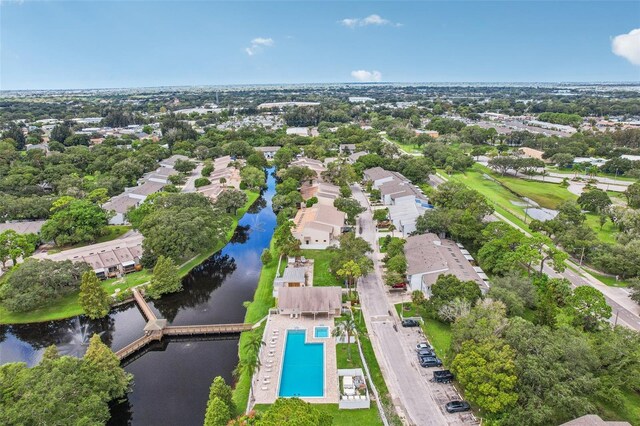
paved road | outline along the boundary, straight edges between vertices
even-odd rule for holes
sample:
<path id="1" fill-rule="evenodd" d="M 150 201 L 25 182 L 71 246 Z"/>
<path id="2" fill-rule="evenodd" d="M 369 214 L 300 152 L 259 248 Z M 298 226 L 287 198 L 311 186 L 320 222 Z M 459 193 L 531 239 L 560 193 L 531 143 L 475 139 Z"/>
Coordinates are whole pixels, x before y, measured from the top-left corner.
<path id="1" fill-rule="evenodd" d="M 433 369 L 423 369 L 419 366 L 413 349 L 416 343 L 425 338 L 417 334 L 417 330 L 408 330 L 401 327 L 395 310 L 388 298 L 381 276 L 380 257 L 376 241 L 376 233 L 370 209 L 367 209 L 359 218 L 362 229 L 361 237 L 368 241 L 374 249 L 373 259 L 374 263 L 374 272 L 362 278 L 358 290 L 365 320 L 376 356 L 395 405 L 408 424 L 424 426 L 433 425 L 452 425 L 473 424 L 473 422 L 465 422 L 465 416 L 445 414 L 442 408 L 443 404 L 457 397 L 452 386 L 429 383 L 426 376 L 431 373 Z M 352 186 L 353 196 L 364 206 L 368 206 L 367 199 L 359 187 Z"/>
<path id="2" fill-rule="evenodd" d="M 568 266 L 563 273 L 557 273 L 549 267 L 545 266 L 544 273 L 552 277 L 559 278 L 565 278 L 569 280 L 573 287 L 588 285 L 597 289 L 603 293 L 607 302 L 612 308 L 612 315 L 611 322 L 628 327 L 640 332 L 640 307 L 634 301 L 630 299 L 628 290 L 624 288 L 607 286 L 581 269 L 576 263 L 569 261 L 566 262 Z M 503 221 L 529 235 L 529 233 L 524 230 L 519 226 L 498 213 L 494 211 L 493 215 L 498 219 Z M 430 185 L 437 186 L 444 182 L 443 177 L 432 175 L 430 178 Z"/>

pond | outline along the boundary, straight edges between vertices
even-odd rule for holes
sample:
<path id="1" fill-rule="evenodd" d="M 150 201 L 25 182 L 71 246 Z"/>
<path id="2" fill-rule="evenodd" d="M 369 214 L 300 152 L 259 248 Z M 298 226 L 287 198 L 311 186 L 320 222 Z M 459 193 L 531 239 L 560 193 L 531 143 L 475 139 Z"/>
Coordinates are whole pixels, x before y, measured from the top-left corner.
<path id="1" fill-rule="evenodd" d="M 112 417 L 109 425 L 202 425 L 208 397 L 208 389 L 214 377 L 219 375 L 232 383 L 232 372 L 237 363 L 238 337 L 224 338 L 164 339 L 126 362 L 125 369 L 134 375 L 134 383 L 127 399 L 112 407 Z M 194 269 L 183 280 L 184 290 L 150 304 L 158 316 L 167 319 L 172 325 L 243 323 L 245 313 L 243 302 L 252 300 L 261 270 L 260 254 L 269 244 L 277 221 L 271 207 L 271 200 L 275 191 L 275 179 L 272 175 L 273 169 L 269 169 L 266 190 L 241 220 L 232 240 L 219 252 Z M 92 333 L 99 333 L 104 342 L 116 351 L 142 335 L 145 321 L 137 306 L 130 304 L 113 309 L 107 318 L 92 321 L 82 316 L 59 321 L 19 325 L 0 326 L 0 364 L 19 361 L 32 365 L 38 364 L 45 347 L 55 344 L 63 354 L 83 356 Z"/>

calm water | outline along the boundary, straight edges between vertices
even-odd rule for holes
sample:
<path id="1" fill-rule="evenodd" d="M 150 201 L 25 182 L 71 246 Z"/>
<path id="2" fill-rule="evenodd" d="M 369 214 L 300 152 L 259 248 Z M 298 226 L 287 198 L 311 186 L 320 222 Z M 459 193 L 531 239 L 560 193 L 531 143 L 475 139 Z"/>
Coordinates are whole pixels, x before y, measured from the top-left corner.
<path id="1" fill-rule="evenodd" d="M 151 346 L 136 359 L 128 361 L 125 369 L 134 375 L 134 385 L 126 400 L 112 408 L 111 425 L 202 425 L 210 383 L 218 374 L 231 383 L 231 374 L 237 363 L 238 338 L 228 339 L 185 339 L 164 341 Z M 184 291 L 163 298 L 151 304 L 157 315 L 176 325 L 227 323 L 243 322 L 245 310 L 241 303 L 252 299 L 259 277 L 261 267 L 260 256 L 264 248 L 268 248 L 276 221 L 270 205 L 275 189 L 275 181 L 269 172 L 268 185 L 262 196 L 242 219 L 232 241 L 221 251 L 193 270 L 183 281 Z M 80 317 L 59 321 L 24 325 L 0 326 L 0 364 L 19 361 L 33 365 L 38 363 L 45 347 L 55 343 L 63 354 L 83 356 L 92 333 L 99 333 L 105 343 L 115 350 L 120 349 L 143 334 L 144 320 L 136 305 L 130 304 L 113 310 L 107 318 L 95 321 Z"/>

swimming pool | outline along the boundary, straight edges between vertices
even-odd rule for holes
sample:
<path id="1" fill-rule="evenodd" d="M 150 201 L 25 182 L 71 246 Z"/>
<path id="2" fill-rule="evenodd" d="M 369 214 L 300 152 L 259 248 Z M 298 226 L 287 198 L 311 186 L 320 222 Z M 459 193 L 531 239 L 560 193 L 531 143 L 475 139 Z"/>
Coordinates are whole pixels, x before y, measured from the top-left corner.
<path id="1" fill-rule="evenodd" d="M 306 330 L 288 330 L 280 381 L 279 394 L 280 397 L 324 397 L 324 343 L 305 343 L 306 334 Z"/>
<path id="2" fill-rule="evenodd" d="M 314 337 L 317 338 L 328 338 L 329 336 L 329 327 L 327 326 L 316 326 L 318 327 L 314 327 Z"/>

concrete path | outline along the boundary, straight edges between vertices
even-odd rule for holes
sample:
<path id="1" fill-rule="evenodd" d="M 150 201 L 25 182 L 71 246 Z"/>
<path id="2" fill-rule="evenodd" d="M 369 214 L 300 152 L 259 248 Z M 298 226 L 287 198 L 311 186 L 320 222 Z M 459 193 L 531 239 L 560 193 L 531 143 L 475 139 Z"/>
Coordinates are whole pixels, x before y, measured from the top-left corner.
<path id="1" fill-rule="evenodd" d="M 372 257 L 374 264 L 374 271 L 361 279 L 358 289 L 364 317 L 375 354 L 396 409 L 409 425 L 451 425 L 474 424 L 464 421 L 464 416 L 445 414 L 442 406 L 450 400 L 457 397 L 452 388 L 445 392 L 446 386 L 431 384 L 426 377 L 431 373 L 432 369 L 422 369 L 417 363 L 417 358 L 414 352 L 415 345 L 422 337 L 417 334 L 417 330 L 407 330 L 402 328 L 394 307 L 388 299 L 388 293 L 384 286 L 381 274 L 380 255 L 377 245 L 375 228 L 372 217 L 371 210 L 367 209 L 360 217 L 362 232 L 360 236 L 369 242 L 374 249 Z M 352 186 L 353 197 L 365 207 L 369 207 L 367 199 L 358 186 Z"/>

